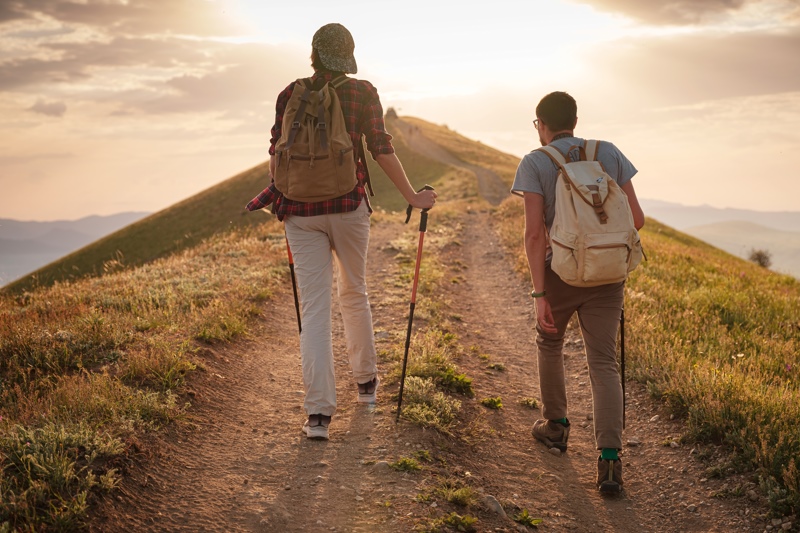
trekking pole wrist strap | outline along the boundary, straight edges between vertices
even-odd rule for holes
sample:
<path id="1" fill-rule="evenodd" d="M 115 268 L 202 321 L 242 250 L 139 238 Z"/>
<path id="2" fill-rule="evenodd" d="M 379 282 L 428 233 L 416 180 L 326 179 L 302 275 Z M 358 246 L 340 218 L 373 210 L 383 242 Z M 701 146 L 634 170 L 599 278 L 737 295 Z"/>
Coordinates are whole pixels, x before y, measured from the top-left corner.
<path id="1" fill-rule="evenodd" d="M 537 292 L 534 290 L 530 293 L 532 298 L 537 299 L 535 298 L 540 298 L 546 296 L 546 290 L 540 291 L 542 292 Z"/>

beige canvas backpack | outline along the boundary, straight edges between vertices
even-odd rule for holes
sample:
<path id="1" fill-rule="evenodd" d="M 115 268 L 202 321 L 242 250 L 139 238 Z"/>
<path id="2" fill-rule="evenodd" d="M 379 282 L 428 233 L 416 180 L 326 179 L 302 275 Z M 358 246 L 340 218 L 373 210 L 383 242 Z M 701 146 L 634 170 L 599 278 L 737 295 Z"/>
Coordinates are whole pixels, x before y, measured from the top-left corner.
<path id="1" fill-rule="evenodd" d="M 567 161 L 563 154 L 550 145 L 539 149 L 550 157 L 559 168 L 556 189 L 555 216 L 549 237 L 552 250 L 551 268 L 567 284 L 580 287 L 589 287 L 624 281 L 630 271 L 636 268 L 644 255 L 626 194 L 605 171 L 601 163 L 595 160 L 599 141 L 587 141 L 585 146 L 572 146 L 567 153 L 577 149 L 581 156 L 579 161 Z"/>
<path id="2" fill-rule="evenodd" d="M 275 147 L 276 165 L 274 180 L 275 186 L 287 199 L 304 202 L 316 202 L 336 198 L 353 190 L 357 183 L 356 168 L 356 156 L 352 139 L 348 131 L 339 99 L 335 89 L 351 78 L 340 76 L 317 89 L 310 78 L 298 79 L 286 107 L 283 118 L 281 136 Z"/>

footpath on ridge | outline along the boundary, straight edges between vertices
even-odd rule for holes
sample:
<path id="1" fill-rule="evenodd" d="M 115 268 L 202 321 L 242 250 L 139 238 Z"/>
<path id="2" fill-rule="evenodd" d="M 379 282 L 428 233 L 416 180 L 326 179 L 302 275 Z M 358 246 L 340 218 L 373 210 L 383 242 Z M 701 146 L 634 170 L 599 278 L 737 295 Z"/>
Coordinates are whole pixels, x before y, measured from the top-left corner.
<path id="1" fill-rule="evenodd" d="M 626 446 L 623 452 L 625 491 L 619 497 L 602 497 L 595 489 L 596 456 L 591 419 L 591 389 L 579 332 L 568 331 L 566 363 L 572 432 L 567 453 L 555 455 L 530 436 L 530 426 L 542 413 L 519 403 L 522 398 L 539 397 L 533 328 L 534 312 L 527 281 L 511 268 L 512 260 L 500 244 L 493 220 L 493 208 L 487 206 L 445 216 L 436 209 L 430 212 L 427 242 L 435 242 L 438 229 L 448 225 L 448 245 L 427 248 L 422 261 L 436 253 L 445 271 L 433 296 L 450 317 L 449 327 L 460 344 L 486 356 L 464 355 L 457 360 L 460 371 L 473 378 L 475 399 L 461 398 L 465 415 L 453 438 L 402 420 L 396 424 L 393 399 L 399 386 L 386 379 L 375 407 L 355 403 L 356 390 L 346 360 L 340 315 L 334 312 L 334 344 L 339 408 L 330 426 L 330 441 L 309 441 L 301 434 L 303 389 L 291 284 L 273 288 L 277 296 L 264 304 L 263 316 L 247 339 L 225 347 L 210 346 L 198 354 L 203 367 L 189 378 L 187 400 L 192 403 L 187 419 L 140 443 L 140 453 L 128 467 L 119 490 L 101 504 L 90 522 L 90 531 L 187 532 L 396 532 L 427 531 L 433 521 L 453 513 L 477 517 L 476 531 L 532 531 L 506 516 L 525 508 L 543 531 L 688 532 L 764 531 L 764 521 L 748 518 L 760 508 L 746 498 L 719 498 L 733 490 L 730 480 L 707 479 L 696 449 L 680 444 L 681 422 L 671 420 L 640 386 L 628 383 Z M 399 275 L 396 241 L 417 239 L 416 229 L 399 215 L 374 219 L 369 250 L 369 286 L 379 352 L 403 345 L 411 284 Z M 471 486 L 479 497 L 470 507 L 457 507 L 435 492 L 437 487 Z M 418 472 L 398 472 L 390 464 L 425 450 L 433 459 Z M 500 397 L 504 408 L 493 411 L 480 405 L 481 398 Z M 381 360 L 378 370 L 385 379 L 392 363 Z M 424 317 L 415 318 L 415 333 L 425 327 Z"/>
<path id="2" fill-rule="evenodd" d="M 202 355 L 204 369 L 190 380 L 191 419 L 173 426 L 164 436 L 142 445 L 143 455 L 129 470 L 119 493 L 102 506 L 90 529 L 97 531 L 272 531 L 406 532 L 451 512 L 478 517 L 478 531 L 518 531 L 521 526 L 491 509 L 488 498 L 467 509 L 418 500 L 439 480 L 450 478 L 468 484 L 484 497 L 491 496 L 509 509 L 514 506 L 544 520 L 540 529 L 558 531 L 757 531 L 740 519 L 741 501 L 712 498 L 719 482 L 701 482 L 703 468 L 686 447 L 664 447 L 664 442 L 678 438 L 682 427 L 664 416 L 636 387 L 629 386 L 627 439 L 636 438 L 640 444 L 624 449 L 626 491 L 620 498 L 604 498 L 594 490 L 595 454 L 592 435 L 590 386 L 578 334 L 569 333 L 567 367 L 573 429 L 568 453 L 556 457 L 530 436 L 530 426 L 540 412 L 518 404 L 520 398 L 538 397 L 532 308 L 525 283 L 513 272 L 493 230 L 490 210 L 465 212 L 457 221 L 458 243 L 440 252 L 449 269 L 444 279 L 459 278 L 437 296 L 455 319 L 453 328 L 462 345 L 475 347 L 506 368 L 501 372 L 487 369 L 486 361 L 476 357 L 461 357 L 458 367 L 474 379 L 475 400 L 462 399 L 467 410 L 481 413 L 474 422 L 484 437 L 471 444 L 405 423 L 395 424 L 392 396 L 398 385 L 382 386 L 378 405 L 373 408 L 355 403 L 355 389 L 345 357 L 339 313 L 334 330 L 339 408 L 332 422 L 330 442 L 309 441 L 301 435 L 303 389 L 291 289 L 284 288 L 264 309 L 264 319 L 250 339 L 222 349 L 208 348 Z M 392 242 L 412 230 L 398 221 L 376 223 L 371 238 L 369 281 L 380 350 L 403 340 L 407 321 L 408 288 L 398 286 Z M 436 459 L 427 471 L 402 473 L 388 465 L 423 449 Z M 484 397 L 501 397 L 503 410 L 488 410 L 477 403 Z M 429 218 L 429 231 L 436 235 L 436 210 Z M 380 370 L 385 375 L 388 363 L 381 363 Z"/>

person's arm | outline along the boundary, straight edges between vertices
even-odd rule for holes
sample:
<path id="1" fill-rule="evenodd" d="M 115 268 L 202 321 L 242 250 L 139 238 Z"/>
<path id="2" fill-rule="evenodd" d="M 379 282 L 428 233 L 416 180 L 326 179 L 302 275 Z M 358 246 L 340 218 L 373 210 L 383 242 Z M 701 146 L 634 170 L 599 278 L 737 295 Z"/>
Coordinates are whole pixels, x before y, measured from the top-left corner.
<path id="1" fill-rule="evenodd" d="M 541 194 L 524 192 L 525 231 L 524 238 L 527 257 L 534 289 L 535 292 L 543 292 L 545 288 L 545 262 L 547 247 L 547 233 L 544 218 L 544 198 Z M 547 296 L 535 298 L 537 321 L 540 328 L 544 331 L 550 333 L 557 332 Z"/>
<path id="2" fill-rule="evenodd" d="M 434 190 L 424 190 L 420 192 L 415 192 L 409 181 L 401 163 L 395 153 L 389 153 L 387 154 L 379 154 L 376 158 L 377 162 L 407 202 L 415 208 L 424 209 L 428 209 L 433 207 L 437 194 Z"/>
<path id="3" fill-rule="evenodd" d="M 633 217 L 634 225 L 637 230 L 641 229 L 645 223 L 645 216 L 637 198 L 632 181 L 628 180 L 621 188 L 626 195 Z"/>

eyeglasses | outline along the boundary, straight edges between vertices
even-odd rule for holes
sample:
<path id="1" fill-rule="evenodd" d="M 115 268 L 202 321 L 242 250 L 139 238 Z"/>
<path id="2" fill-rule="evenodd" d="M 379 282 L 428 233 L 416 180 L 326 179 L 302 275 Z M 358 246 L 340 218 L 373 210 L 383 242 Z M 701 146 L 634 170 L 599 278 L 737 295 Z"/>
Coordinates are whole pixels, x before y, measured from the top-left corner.
<path id="1" fill-rule="evenodd" d="M 539 128 L 539 119 L 534 119 L 533 122 L 534 127 L 538 130 Z"/>

